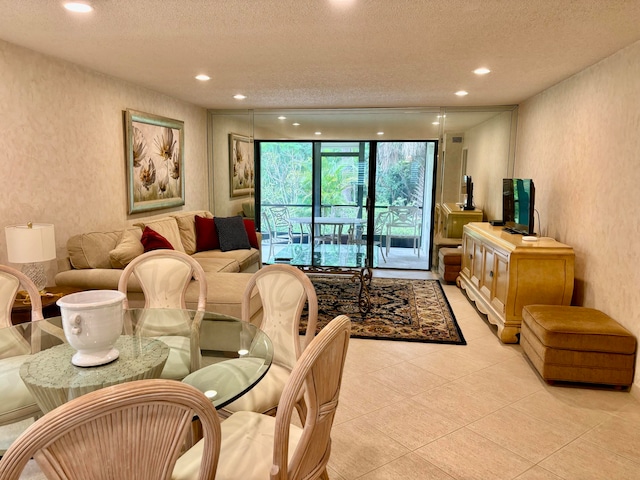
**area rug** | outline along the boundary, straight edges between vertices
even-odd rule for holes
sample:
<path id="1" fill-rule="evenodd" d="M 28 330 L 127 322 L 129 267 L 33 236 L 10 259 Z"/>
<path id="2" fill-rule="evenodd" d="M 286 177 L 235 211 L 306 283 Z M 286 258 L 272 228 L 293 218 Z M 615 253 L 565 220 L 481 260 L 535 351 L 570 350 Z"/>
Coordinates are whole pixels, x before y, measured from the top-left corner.
<path id="1" fill-rule="evenodd" d="M 466 345 L 466 342 L 440 284 L 438 280 L 413 280 L 378 278 L 373 278 L 370 286 L 371 308 L 365 315 L 359 311 L 357 302 L 360 285 L 349 278 L 334 276 L 311 276 L 317 294 L 319 307 L 318 331 L 331 320 L 341 314 L 349 316 L 352 321 L 351 337 L 356 338 L 393 340 Z M 306 320 L 302 320 L 301 333 L 306 327 Z M 302 318 L 306 319 L 306 311 Z"/>

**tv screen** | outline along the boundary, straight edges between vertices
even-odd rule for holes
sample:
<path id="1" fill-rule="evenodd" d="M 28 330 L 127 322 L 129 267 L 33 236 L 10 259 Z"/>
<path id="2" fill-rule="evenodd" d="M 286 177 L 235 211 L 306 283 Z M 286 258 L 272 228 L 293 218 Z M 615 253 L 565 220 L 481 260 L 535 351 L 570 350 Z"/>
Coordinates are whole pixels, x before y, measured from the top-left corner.
<path id="1" fill-rule="evenodd" d="M 515 233 L 526 235 L 534 235 L 534 210 L 535 188 L 532 179 L 512 179 L 503 179 L 503 220 L 505 223 L 505 230 Z"/>
<path id="2" fill-rule="evenodd" d="M 473 197 L 473 186 L 472 177 L 468 175 L 465 175 L 464 178 L 465 191 L 466 195 L 466 199 L 463 205 L 463 210 L 474 210 Z"/>

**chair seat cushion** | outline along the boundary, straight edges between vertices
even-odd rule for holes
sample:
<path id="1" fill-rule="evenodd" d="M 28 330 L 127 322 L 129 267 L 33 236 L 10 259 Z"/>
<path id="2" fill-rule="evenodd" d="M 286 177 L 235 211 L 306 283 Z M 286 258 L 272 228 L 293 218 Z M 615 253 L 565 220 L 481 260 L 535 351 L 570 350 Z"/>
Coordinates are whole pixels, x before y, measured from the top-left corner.
<path id="1" fill-rule="evenodd" d="M 273 461 L 275 422 L 275 417 L 244 411 L 233 414 L 221 424 L 222 441 L 218 466 L 215 480 L 238 479 L 249 480 L 258 479 L 262 480 L 268 479 Z M 204 441 L 201 440 L 178 459 L 171 480 L 178 480 L 197 479 L 200 462 L 203 453 Z M 288 450 L 290 459 L 302 435 L 302 428 L 291 424 Z"/>
<path id="2" fill-rule="evenodd" d="M 156 338 L 165 343 L 170 348 L 167 360 L 160 376 L 160 378 L 177 380 L 181 380 L 190 373 L 190 340 L 188 337 L 176 336 L 164 336 Z"/>
<path id="3" fill-rule="evenodd" d="M 291 371 L 279 365 L 272 364 L 266 375 L 249 391 L 237 400 L 223 408 L 228 412 L 232 412 L 249 411 L 265 413 L 270 411 L 276 408 L 278 404 L 283 390 L 289 378 Z"/>
<path id="4" fill-rule="evenodd" d="M 2 402 L 0 402 L 0 425 L 11 423 L 41 412 L 33 397 L 23 382 L 19 374 L 20 368 L 24 362 L 30 356 L 26 355 L 11 357 L 0 360 L 0 387 Z"/>

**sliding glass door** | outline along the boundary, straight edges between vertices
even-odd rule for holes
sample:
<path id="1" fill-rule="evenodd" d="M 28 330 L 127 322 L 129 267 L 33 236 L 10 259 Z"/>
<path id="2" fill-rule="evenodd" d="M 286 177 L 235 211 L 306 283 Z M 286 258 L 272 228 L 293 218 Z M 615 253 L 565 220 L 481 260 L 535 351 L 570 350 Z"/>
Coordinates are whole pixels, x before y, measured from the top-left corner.
<path id="1" fill-rule="evenodd" d="M 377 142 L 375 158 L 375 215 L 373 240 L 376 242 L 382 261 L 379 268 L 414 269 L 428 270 L 430 265 L 429 259 L 431 239 L 435 168 L 437 141 L 413 141 L 411 142 Z"/>
<path id="2" fill-rule="evenodd" d="M 256 141 L 256 155 L 258 178 L 256 194 L 258 221 L 264 237 L 263 262 L 270 263 L 277 260 L 278 252 L 285 252 L 290 245 L 303 244 L 313 246 L 326 244 L 344 245 L 367 256 L 369 265 L 381 268 L 429 269 L 429 260 L 434 167 L 437 142 L 368 142 L 364 141 L 316 142 L 290 142 Z"/>

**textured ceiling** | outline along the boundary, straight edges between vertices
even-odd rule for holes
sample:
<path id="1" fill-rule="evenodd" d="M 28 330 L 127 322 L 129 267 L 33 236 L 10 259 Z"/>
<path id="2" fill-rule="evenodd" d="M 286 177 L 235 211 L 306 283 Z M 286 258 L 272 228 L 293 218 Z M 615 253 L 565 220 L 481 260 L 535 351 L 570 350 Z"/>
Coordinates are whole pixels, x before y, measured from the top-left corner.
<path id="1" fill-rule="evenodd" d="M 517 104 L 640 39 L 640 0 L 199 0 L 88 0 L 96 9 L 88 15 L 71 14 L 61 7 L 62 0 L 0 0 L 0 39 L 99 71 L 201 106 L 216 109 L 243 108 L 255 109 L 475 106 Z M 480 66 L 488 66 L 493 72 L 481 78 L 471 72 Z M 197 73 L 207 73 L 212 79 L 203 83 L 193 79 Z M 242 103 L 231 97 L 240 91 L 248 97 Z M 461 88 L 471 92 L 461 99 L 453 93 Z"/>

